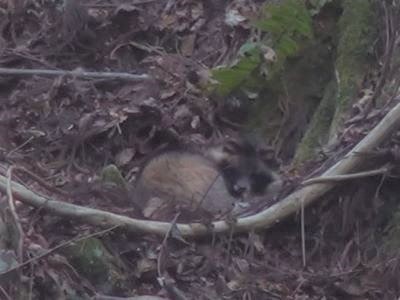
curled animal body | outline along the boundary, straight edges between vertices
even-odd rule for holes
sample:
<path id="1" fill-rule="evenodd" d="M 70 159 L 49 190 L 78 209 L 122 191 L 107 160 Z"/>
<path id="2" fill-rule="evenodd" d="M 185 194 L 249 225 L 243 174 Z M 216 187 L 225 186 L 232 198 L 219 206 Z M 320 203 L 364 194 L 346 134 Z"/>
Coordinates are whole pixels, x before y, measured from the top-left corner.
<path id="1" fill-rule="evenodd" d="M 138 175 L 134 188 L 133 200 L 141 209 L 144 216 L 151 218 L 162 219 L 173 211 L 189 211 L 201 215 L 209 216 L 213 218 L 233 212 L 235 214 L 240 212 L 239 202 L 254 197 L 277 192 L 281 184 L 279 176 L 268 168 L 257 156 L 253 148 L 243 143 L 229 142 L 205 149 L 204 154 L 187 151 L 167 151 L 152 158 L 143 166 Z"/>
<path id="2" fill-rule="evenodd" d="M 212 161 L 199 154 L 187 152 L 172 151 L 163 153 L 149 160 L 144 166 L 138 175 L 134 189 L 134 199 L 141 209 L 144 216 L 158 219 L 160 215 L 167 215 L 172 209 L 179 208 L 185 211 L 195 211 L 208 213 L 212 216 L 230 212 L 234 207 L 236 199 L 228 192 L 221 174 Z"/>

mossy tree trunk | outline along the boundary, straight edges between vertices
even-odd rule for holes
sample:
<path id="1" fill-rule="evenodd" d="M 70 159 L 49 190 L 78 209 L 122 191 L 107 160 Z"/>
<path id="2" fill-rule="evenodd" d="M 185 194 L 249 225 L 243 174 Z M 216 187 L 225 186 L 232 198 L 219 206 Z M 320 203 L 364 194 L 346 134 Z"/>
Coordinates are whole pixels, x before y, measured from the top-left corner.
<path id="1" fill-rule="evenodd" d="M 377 32 L 377 17 L 373 2 L 364 0 L 344 0 L 342 3 L 342 14 L 339 20 L 337 48 L 335 67 L 335 76 L 325 89 L 325 95 L 312 119 L 311 123 L 298 147 L 295 157 L 295 163 L 300 163 L 314 156 L 315 150 L 323 143 L 332 143 L 336 141 L 351 106 L 357 99 L 357 94 L 361 88 L 362 80 L 373 63 L 370 55 L 373 43 L 376 38 Z"/>

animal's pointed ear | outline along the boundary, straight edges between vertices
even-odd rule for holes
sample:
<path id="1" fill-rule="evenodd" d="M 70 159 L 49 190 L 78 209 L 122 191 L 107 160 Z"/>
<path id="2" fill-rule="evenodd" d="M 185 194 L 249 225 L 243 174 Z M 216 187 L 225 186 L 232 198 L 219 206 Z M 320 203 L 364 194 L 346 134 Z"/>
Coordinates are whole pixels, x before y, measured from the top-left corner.
<path id="1" fill-rule="evenodd" d="M 233 139 L 229 139 L 224 143 L 223 147 L 223 151 L 224 151 L 229 154 L 236 154 L 242 152 L 242 148 L 240 144 L 237 140 Z"/>
<path id="2" fill-rule="evenodd" d="M 260 159 L 266 164 L 272 167 L 277 167 L 281 164 L 280 163 L 276 157 L 275 150 L 270 146 L 265 146 L 257 149 L 257 152 Z"/>
<path id="3" fill-rule="evenodd" d="M 248 140 L 244 138 L 238 137 L 240 138 L 231 138 L 225 141 L 224 145 L 224 149 L 227 153 L 232 154 L 250 156 L 250 157 L 256 155 L 256 147 Z"/>

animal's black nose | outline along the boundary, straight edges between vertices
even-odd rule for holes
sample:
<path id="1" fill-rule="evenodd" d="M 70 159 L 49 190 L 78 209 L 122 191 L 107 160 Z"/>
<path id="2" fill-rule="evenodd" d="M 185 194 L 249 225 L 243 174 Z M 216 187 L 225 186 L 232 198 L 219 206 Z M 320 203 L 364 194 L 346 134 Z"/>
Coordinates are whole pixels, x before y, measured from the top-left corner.
<path id="1" fill-rule="evenodd" d="M 242 186 L 239 184 L 235 184 L 233 187 L 233 191 L 236 197 L 240 197 L 241 196 L 245 193 L 247 189 L 246 186 Z"/>

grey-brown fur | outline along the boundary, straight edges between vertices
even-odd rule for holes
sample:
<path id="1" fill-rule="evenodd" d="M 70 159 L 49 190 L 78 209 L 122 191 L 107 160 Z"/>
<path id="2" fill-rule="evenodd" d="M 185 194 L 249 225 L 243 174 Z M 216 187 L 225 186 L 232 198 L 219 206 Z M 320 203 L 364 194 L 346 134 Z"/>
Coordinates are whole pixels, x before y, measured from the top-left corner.
<path id="1" fill-rule="evenodd" d="M 153 217 L 154 212 L 171 209 L 179 206 L 187 211 L 205 213 L 215 216 L 225 214 L 238 209 L 235 205 L 239 200 L 254 197 L 273 192 L 280 186 L 280 181 L 276 174 L 264 166 L 263 162 L 256 156 L 250 157 L 245 155 L 253 155 L 251 147 L 243 153 L 240 144 L 233 145 L 223 144 L 211 147 L 203 154 L 186 151 L 168 151 L 151 158 L 143 167 L 137 177 L 134 190 L 134 200 L 141 208 L 146 217 Z M 255 189 L 254 181 L 258 178 L 255 174 L 263 174 L 258 183 L 262 188 Z"/>
<path id="2" fill-rule="evenodd" d="M 212 161 L 198 154 L 187 152 L 172 151 L 163 153 L 151 159 L 144 167 L 139 174 L 135 186 L 134 195 L 134 199 L 144 212 L 145 216 L 149 217 L 152 213 L 151 207 L 157 208 L 157 203 L 151 202 L 155 198 L 161 199 L 162 202 L 167 202 L 167 205 L 179 206 L 190 211 L 203 211 L 214 216 L 220 214 L 227 213 L 233 209 L 236 199 L 230 195 L 225 186 L 225 183 L 220 173 Z"/>

